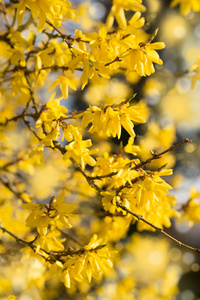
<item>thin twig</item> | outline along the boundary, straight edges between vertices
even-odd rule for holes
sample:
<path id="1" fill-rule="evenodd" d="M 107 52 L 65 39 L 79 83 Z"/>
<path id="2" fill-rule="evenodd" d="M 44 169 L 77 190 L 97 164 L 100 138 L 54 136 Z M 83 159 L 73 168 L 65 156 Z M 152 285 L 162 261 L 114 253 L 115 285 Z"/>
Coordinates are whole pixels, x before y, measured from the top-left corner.
<path id="1" fill-rule="evenodd" d="M 135 213 L 130 210 L 121 204 L 121 203 L 118 202 L 115 204 L 123 210 L 130 214 L 138 220 L 136 221 L 141 221 L 145 223 L 154 229 L 158 232 L 159 232 L 164 235 L 170 239 L 178 245 L 187 249 L 191 250 L 196 253 L 200 254 L 200 249 L 192 247 L 188 245 L 183 243 L 170 235 L 167 233 L 161 228 L 156 226 L 142 217 L 142 216 Z"/>
<path id="2" fill-rule="evenodd" d="M 138 164 L 137 165 L 134 169 L 138 169 L 145 166 L 147 164 L 152 162 L 153 160 L 161 158 L 161 156 L 176 149 L 177 148 L 187 143 L 191 142 L 193 141 L 187 138 L 185 140 L 177 144 L 170 147 L 164 151 L 161 152 L 157 154 L 158 153 L 152 153 L 152 156 L 143 162 L 142 162 Z"/>
<path id="3" fill-rule="evenodd" d="M 123 60 L 121 59 L 117 56 L 114 60 L 105 64 L 105 66 L 109 66 L 111 64 L 115 62 L 119 62 Z"/>
<path id="4" fill-rule="evenodd" d="M 22 197 L 23 192 L 18 192 L 13 189 L 10 183 L 6 181 L 2 178 L 0 176 L 0 182 L 8 189 L 18 198 L 20 198 L 23 202 L 24 200 Z"/>
<path id="5" fill-rule="evenodd" d="M 7 119 L 7 117 L 5 122 L 1 122 L 0 125 L 1 126 L 6 126 L 9 122 L 16 121 L 21 118 L 23 117 L 23 112 L 22 114 L 15 116 L 9 119 Z"/>
<path id="6" fill-rule="evenodd" d="M 187 74 L 191 72 L 189 69 L 187 69 L 185 70 L 180 72 L 174 73 L 160 72 L 156 72 L 156 74 L 152 74 L 152 76 L 160 76 L 164 77 L 173 78 L 173 77 L 178 78 L 182 77 Z"/>
<path id="7" fill-rule="evenodd" d="M 1 226 L 0 227 L 0 231 L 1 229 L 4 233 L 5 232 L 16 240 L 16 242 L 22 245 L 25 245 L 29 247 L 36 253 L 39 255 L 47 261 L 50 261 L 51 263 L 50 259 L 49 259 L 41 253 L 37 251 L 38 252 L 36 252 L 36 248 L 37 246 L 33 244 L 33 242 L 34 240 L 29 242 L 25 240 L 18 237 L 14 234 L 5 228 Z M 39 249 L 41 250 L 45 253 L 49 255 L 50 255 L 45 249 L 41 248 Z"/>
<path id="8" fill-rule="evenodd" d="M 29 242 L 25 240 L 18 237 L 14 234 L 5 228 L 1 226 L 0 227 L 0 231 L 1 229 L 4 233 L 5 232 L 16 240 L 19 244 L 28 246 L 29 247 L 36 253 L 42 257 L 47 261 L 51 263 L 55 263 L 57 260 L 63 263 L 64 261 L 65 263 L 65 258 L 63 257 L 77 255 L 82 254 L 86 251 L 87 251 L 84 247 L 78 248 L 80 249 L 75 249 L 69 248 L 68 250 L 60 251 L 55 251 L 53 250 L 49 251 L 49 252 L 44 249 L 40 247 L 40 250 L 49 256 L 47 257 L 45 256 L 41 253 L 37 251 L 37 246 L 33 244 L 34 240 Z M 96 247 L 89 250 L 90 251 L 92 251 L 100 249 L 107 245 L 100 245 Z"/>
<path id="9" fill-rule="evenodd" d="M 0 168 L 1 169 L 6 170 L 8 167 L 18 163 L 20 161 L 24 159 L 22 158 L 18 158 L 12 161 L 8 162 L 1 167 Z"/>
<path id="10" fill-rule="evenodd" d="M 134 167 L 133 169 L 138 169 L 143 167 L 147 164 L 152 162 L 155 159 L 159 159 L 160 157 L 168 152 L 170 152 L 183 145 L 189 142 L 193 142 L 192 141 L 186 138 L 185 140 L 177 144 L 170 147 L 164 151 L 161 152 L 157 154 L 158 153 L 153 153 L 151 157 L 150 157 L 146 160 L 143 162 L 141 162 Z M 101 179 L 110 177 L 114 176 L 118 174 L 118 172 L 112 172 L 105 175 L 89 176 L 86 177 L 90 180 L 101 180 Z M 120 186 L 119 189 L 121 189 Z"/>

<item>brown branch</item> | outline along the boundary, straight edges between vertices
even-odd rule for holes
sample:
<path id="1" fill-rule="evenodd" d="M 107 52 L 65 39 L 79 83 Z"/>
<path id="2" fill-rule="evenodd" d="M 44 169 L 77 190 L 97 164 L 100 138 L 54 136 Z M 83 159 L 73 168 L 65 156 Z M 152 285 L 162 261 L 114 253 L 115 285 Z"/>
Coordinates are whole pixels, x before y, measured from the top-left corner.
<path id="1" fill-rule="evenodd" d="M 151 227 L 158 232 L 159 232 L 164 235 L 177 244 L 177 245 L 193 251 L 194 252 L 200 254 L 200 249 L 192 247 L 188 245 L 183 243 L 170 235 L 167 233 L 161 228 L 156 226 L 142 217 L 142 216 L 135 213 L 130 210 L 121 204 L 122 203 L 117 202 L 116 205 L 120 208 L 133 216 L 133 217 L 137 219 L 137 221 L 141 221 L 145 223 Z"/>
<path id="2" fill-rule="evenodd" d="M 121 59 L 117 56 L 114 60 L 105 64 L 106 67 L 115 62 L 119 62 L 123 60 Z"/>
<path id="3" fill-rule="evenodd" d="M 118 172 L 113 172 L 109 173 L 105 175 L 90 176 L 88 176 L 88 179 L 93 180 L 102 180 L 100 179 L 111 177 L 118 174 Z"/>
<path id="4" fill-rule="evenodd" d="M 174 77 L 178 79 L 179 78 L 191 72 L 193 72 L 188 69 L 185 70 L 180 72 L 174 73 L 168 73 L 164 71 L 162 72 L 156 72 L 156 74 L 152 74 L 152 76 L 160 76 L 170 78 Z"/>
<path id="5" fill-rule="evenodd" d="M 37 246 L 32 243 L 36 240 L 36 238 L 32 241 L 29 242 L 25 240 L 18 237 L 14 234 L 5 228 L 1 226 L 0 225 L 0 230 L 2 230 L 5 234 L 5 232 L 16 240 L 16 242 L 20 244 L 21 245 L 25 245 L 29 247 L 36 253 L 45 259 L 45 260 L 50 262 L 52 261 L 52 257 L 51 260 L 46 257 L 41 253 L 37 251 L 37 253 L 36 250 Z M 49 255 L 50 255 L 45 249 L 41 248 L 39 249 L 41 250 L 45 253 Z"/>
<path id="6" fill-rule="evenodd" d="M 142 162 L 138 164 L 137 165 L 134 169 L 138 169 L 145 166 L 147 164 L 152 162 L 153 160 L 161 158 L 161 156 L 176 149 L 177 148 L 187 143 L 192 142 L 192 140 L 189 140 L 187 137 L 185 140 L 177 144 L 170 147 L 164 151 L 161 152 L 157 154 L 158 153 L 152 153 L 152 157 L 149 158 L 143 162 Z"/>
<path id="7" fill-rule="evenodd" d="M 192 141 L 186 138 L 186 139 L 178 144 L 172 146 L 167 149 L 166 150 L 159 153 L 158 154 L 154 153 L 153 152 L 152 157 L 150 157 L 146 160 L 144 162 L 140 162 L 139 164 L 136 165 L 135 163 L 135 167 L 132 169 L 137 169 L 141 168 L 147 164 L 152 162 L 151 161 L 155 159 L 159 159 L 160 157 L 168 152 L 172 151 L 181 146 L 189 142 L 193 142 Z M 89 176 L 86 177 L 90 180 L 101 180 L 101 179 L 110 177 L 114 176 L 118 174 L 118 172 L 112 172 L 105 175 Z M 117 188 L 119 189 L 123 189 L 121 188 L 127 187 L 127 182 L 126 184 L 120 187 Z M 134 178 L 133 180 L 135 180 Z M 132 183 L 134 183 L 133 181 Z"/>
<path id="8" fill-rule="evenodd" d="M 143 174 L 139 176 L 134 178 L 131 180 L 131 184 L 127 181 L 126 183 L 122 185 L 117 188 L 111 190 L 115 190 L 117 195 L 118 193 L 119 195 L 119 193 L 122 189 L 132 187 L 132 185 L 138 181 L 143 179 L 145 178 L 145 174 Z"/>
<path id="9" fill-rule="evenodd" d="M 5 228 L 1 226 L 0 225 L 0 230 L 2 230 L 5 234 L 5 232 L 16 240 L 16 242 L 22 245 L 25 245 L 29 247 L 36 253 L 42 257 L 47 261 L 51 263 L 55 263 L 57 260 L 63 263 L 65 262 L 65 258 L 63 257 L 77 255 L 82 254 L 87 250 L 83 247 L 79 249 L 70 249 L 62 251 L 55 251 L 53 250 L 49 251 L 49 252 L 42 248 L 40 248 L 41 251 L 48 255 L 48 257 L 47 257 L 38 251 L 37 252 L 37 247 L 34 243 L 38 236 L 33 240 L 29 242 L 25 240 L 18 237 L 14 234 Z M 95 248 L 90 249 L 89 251 L 94 251 L 102 248 L 107 245 L 100 245 Z"/>
<path id="10" fill-rule="evenodd" d="M 103 191 L 98 185 L 97 186 L 92 178 L 91 180 L 91 177 L 86 174 L 84 170 L 80 169 L 82 168 L 77 165 L 78 170 L 79 170 L 86 179 L 89 185 L 100 193 Z M 74 163 L 76 162 L 72 159 L 69 159 Z"/>
<path id="11" fill-rule="evenodd" d="M 0 176 L 0 182 L 8 189 L 18 198 L 20 198 L 24 203 L 24 200 L 22 196 L 23 192 L 18 192 L 13 189 L 10 183 L 6 181 L 2 178 Z"/>
<path id="12" fill-rule="evenodd" d="M 1 126 L 6 126 L 9 122 L 16 121 L 21 118 L 22 118 L 23 114 L 22 112 L 22 114 L 12 117 L 14 118 L 7 119 L 7 117 L 5 122 L 1 122 L 0 125 Z"/>
<path id="13" fill-rule="evenodd" d="M 17 163 L 22 160 L 24 159 L 22 158 L 18 158 L 12 161 L 8 162 L 2 166 L 1 165 L 0 169 L 5 170 L 10 166 L 11 166 Z"/>
<path id="14" fill-rule="evenodd" d="M 30 125 L 30 123 L 31 122 L 27 121 L 24 117 L 23 120 L 25 124 L 29 129 L 35 136 L 39 141 L 43 141 L 42 140 L 37 134 L 34 130 Z"/>

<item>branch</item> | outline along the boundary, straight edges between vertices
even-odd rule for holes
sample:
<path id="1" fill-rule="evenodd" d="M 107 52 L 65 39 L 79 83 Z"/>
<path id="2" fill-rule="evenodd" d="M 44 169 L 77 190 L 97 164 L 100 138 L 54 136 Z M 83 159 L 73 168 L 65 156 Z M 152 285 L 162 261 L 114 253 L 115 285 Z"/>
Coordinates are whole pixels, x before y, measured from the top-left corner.
<path id="1" fill-rule="evenodd" d="M 68 250 L 60 251 L 55 251 L 53 250 L 49 251 L 49 252 L 42 248 L 39 249 L 49 256 L 50 257 L 47 257 L 37 251 L 37 246 L 33 244 L 37 237 L 32 241 L 30 242 L 27 241 L 18 237 L 14 234 L 5 228 L 1 226 L 0 227 L 0 231 L 1 229 L 4 233 L 5 232 L 12 237 L 20 244 L 25 245 L 29 247 L 36 253 L 42 257 L 47 261 L 51 263 L 55 263 L 57 260 L 63 263 L 65 262 L 64 256 L 70 256 L 82 254 L 86 251 L 88 251 L 83 247 L 79 249 L 75 249 L 69 248 Z M 94 251 L 102 248 L 107 245 L 100 245 L 96 247 L 89 250 L 90 251 Z"/>
<path id="2" fill-rule="evenodd" d="M 100 187 L 95 184 L 93 179 L 91 179 L 91 177 L 86 174 L 78 165 L 77 167 L 78 169 L 86 179 L 89 185 L 100 193 L 103 191 Z M 73 159 L 70 160 L 74 163 L 75 163 Z"/>
<path id="3" fill-rule="evenodd" d="M 8 189 L 18 198 L 20 198 L 24 203 L 24 200 L 22 196 L 23 192 L 19 192 L 14 190 L 9 182 L 5 181 L 4 180 L 4 179 L 0 177 L 0 182 Z"/>
<path id="4" fill-rule="evenodd" d="M 136 221 L 141 221 L 145 223 L 154 229 L 158 232 L 162 233 L 164 235 L 177 244 L 178 246 L 183 247 L 187 249 L 191 250 L 196 253 L 199 254 L 200 254 L 200 249 L 192 247 L 188 245 L 183 243 L 170 235 L 167 233 L 161 228 L 156 226 L 142 217 L 142 216 L 135 213 L 131 211 L 120 203 L 118 202 L 115 204 L 123 210 L 130 214 L 138 220 Z"/>
<path id="5" fill-rule="evenodd" d="M 111 64 L 115 62 L 118 62 L 123 61 L 117 56 L 114 60 L 105 64 L 105 66 L 109 66 Z"/>
<path id="6" fill-rule="evenodd" d="M 32 243 L 37 239 L 37 235 L 36 238 L 34 240 L 29 242 L 25 240 L 18 237 L 14 234 L 5 228 L 1 226 L 0 227 L 0 231 L 1 229 L 4 233 L 5 232 L 16 240 L 16 242 L 22 245 L 25 245 L 29 247 L 36 253 L 46 260 L 46 261 L 50 261 L 51 262 L 50 260 L 41 253 L 37 251 L 36 250 L 37 246 Z M 45 250 L 46 249 L 40 248 L 43 252 L 49 255 L 49 253 Z"/>
<path id="7" fill-rule="evenodd" d="M 146 165 L 147 164 L 152 162 L 152 160 L 162 158 L 160 157 L 168 152 L 170 152 L 183 145 L 187 143 L 191 142 L 193 141 L 187 138 L 185 140 L 177 144 L 170 147 L 164 151 L 161 152 L 157 154 L 158 153 L 152 153 L 152 157 L 149 158 L 143 162 L 142 162 L 138 164 L 137 165 L 134 169 L 138 169 Z"/>
<path id="8" fill-rule="evenodd" d="M 79 38 L 74 38 L 70 35 L 66 35 L 64 34 L 55 26 L 48 20 L 46 20 L 46 23 L 54 29 L 59 35 L 59 38 L 60 36 L 63 40 L 64 41 L 65 41 L 70 49 L 72 46 L 72 42 L 76 41 L 78 42 L 82 42 L 89 43 L 89 41 L 83 40 L 82 40 Z"/>
<path id="9" fill-rule="evenodd" d="M 172 151 L 181 146 L 189 142 L 193 142 L 192 141 L 186 138 L 185 140 L 177 144 L 170 147 L 164 151 L 157 154 L 155 153 L 152 154 L 152 157 L 150 157 L 146 160 L 143 162 L 141 162 L 134 167 L 133 169 L 137 169 L 141 168 L 146 165 L 146 164 L 151 163 L 152 160 L 162 158 L 160 157 L 168 152 Z M 101 180 L 101 179 L 110 177 L 114 176 L 118 174 L 118 172 L 112 172 L 105 175 L 89 176 L 86 177 L 90 180 Z M 118 187 L 118 189 L 123 189 L 121 188 L 127 187 L 126 183 L 123 187 Z M 134 183 L 133 181 L 132 183 Z"/>
<path id="10" fill-rule="evenodd" d="M 10 166 L 17 164 L 19 161 L 23 160 L 23 158 L 18 158 L 12 161 L 8 162 L 2 166 L 1 165 L 0 169 L 5 170 Z"/>
<path id="11" fill-rule="evenodd" d="M 191 72 L 189 69 L 186 69 L 186 70 L 179 72 L 172 74 L 174 73 L 160 72 L 156 72 L 156 77 L 157 76 L 161 76 L 164 77 L 173 78 L 171 77 L 179 78 Z M 151 74 L 154 76 L 155 74 Z"/>
<path id="12" fill-rule="evenodd" d="M 21 118 L 23 117 L 23 113 L 21 114 L 9 119 L 7 117 L 5 122 L 0 122 L 0 126 L 6 126 L 9 122 L 16 121 Z"/>

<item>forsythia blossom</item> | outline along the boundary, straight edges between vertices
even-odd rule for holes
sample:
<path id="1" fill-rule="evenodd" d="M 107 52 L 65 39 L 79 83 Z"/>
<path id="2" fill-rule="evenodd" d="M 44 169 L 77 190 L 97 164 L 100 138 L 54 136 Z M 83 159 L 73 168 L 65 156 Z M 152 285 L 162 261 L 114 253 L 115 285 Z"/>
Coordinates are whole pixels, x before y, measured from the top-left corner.
<path id="1" fill-rule="evenodd" d="M 79 253 L 69 258 L 63 266 L 63 277 L 62 279 L 66 287 L 69 288 L 71 285 L 71 278 L 81 283 L 86 277 L 90 283 L 92 277 L 96 279 L 100 278 L 103 274 L 103 273 L 107 272 L 107 269 L 111 268 L 113 265 L 110 259 L 111 256 L 106 245 L 102 245 L 102 239 L 98 239 L 97 235 L 94 234 L 89 244 L 82 248 Z"/>
<path id="2" fill-rule="evenodd" d="M 133 128 L 135 123 L 144 123 L 145 121 L 143 116 L 141 111 L 140 113 L 134 106 L 129 106 L 129 103 L 120 102 L 122 103 L 115 107 L 113 106 L 106 106 L 102 107 L 92 106 L 87 109 L 83 115 L 82 122 L 83 127 L 87 127 L 91 122 L 92 124 L 88 132 L 94 133 L 92 132 L 97 132 L 101 134 L 105 133 L 107 136 L 111 136 L 120 138 L 121 134 L 121 125 L 133 138 L 135 135 Z"/>
<path id="3" fill-rule="evenodd" d="M 115 17 L 120 28 L 125 29 L 127 25 L 127 23 L 124 10 L 140 11 L 144 12 L 146 10 L 145 6 L 142 5 L 142 0 L 124 0 L 126 1 L 120 0 L 113 0 L 113 5 L 107 18 L 107 24 L 109 28 L 113 25 Z"/>
<path id="4" fill-rule="evenodd" d="M 48 205 L 39 203 L 37 204 L 32 203 L 31 200 L 28 201 L 29 203 L 22 204 L 21 207 L 28 210 L 31 210 L 31 212 L 29 216 L 28 216 L 26 220 L 26 224 L 28 227 L 32 227 L 37 226 L 37 229 L 40 235 L 43 236 L 47 234 L 48 226 L 51 225 L 57 225 L 58 221 L 62 224 L 68 228 L 72 227 L 67 218 L 73 216 L 74 205 L 70 204 L 63 203 L 65 194 L 64 190 L 58 197 L 56 200 L 53 196 Z"/>
<path id="5" fill-rule="evenodd" d="M 159 50 L 164 48 L 165 44 L 161 42 L 157 42 L 155 43 L 142 43 L 137 46 L 134 48 L 130 49 L 125 52 L 123 56 L 125 61 L 128 60 L 128 64 L 129 66 L 127 70 L 127 73 L 132 71 L 136 71 L 140 76 L 144 76 L 148 75 L 148 76 L 155 72 L 155 68 L 154 67 L 153 62 L 162 65 L 163 63 L 158 54 L 155 50 Z"/>
<path id="6" fill-rule="evenodd" d="M 96 149 L 88 150 L 89 149 L 87 148 L 92 146 L 92 144 L 91 140 L 82 140 L 82 136 L 80 135 L 78 135 L 73 142 L 69 143 L 69 145 L 65 146 L 66 152 L 64 155 L 63 159 L 65 160 L 71 158 L 75 161 L 80 165 L 82 169 L 85 169 L 85 165 L 88 164 L 92 166 L 94 166 L 96 163 L 95 159 L 90 155 L 93 154 L 94 154 L 99 151 L 98 150 L 96 147 Z"/>
<path id="7" fill-rule="evenodd" d="M 39 18 L 39 22 L 38 29 L 39 33 L 44 28 L 45 22 L 47 18 L 55 25 L 53 26 L 60 26 L 62 18 L 63 8 L 70 10 L 69 8 L 71 5 L 70 1 L 64 0 L 58 0 L 60 1 L 52 0 L 39 0 L 41 1 L 33 0 L 21 0 L 18 4 L 14 5 L 17 7 L 17 19 L 18 25 L 21 25 L 26 7 L 30 9 L 31 12 L 34 19 Z M 71 9 L 71 16 L 72 18 L 74 13 Z"/>
<path id="8" fill-rule="evenodd" d="M 51 130 L 57 122 L 58 119 L 62 117 L 66 117 L 66 115 L 67 109 L 63 106 L 60 105 L 60 101 L 62 98 L 62 97 L 54 99 L 55 93 L 53 93 L 48 102 L 43 106 L 42 111 L 39 118 L 37 119 L 36 124 L 36 128 L 40 128 L 44 122 L 44 124 L 47 130 Z"/>
<path id="9" fill-rule="evenodd" d="M 195 223 L 198 223 L 200 220 L 200 204 L 198 200 L 196 199 L 200 197 L 200 192 L 197 192 L 193 186 L 190 190 L 190 196 L 189 200 L 186 204 L 182 206 L 183 210 L 183 213 L 181 217 L 180 221 L 188 221 L 189 226 L 191 226 Z"/>
<path id="10" fill-rule="evenodd" d="M 169 192 L 167 191 L 172 187 L 168 184 L 162 179 L 161 180 L 160 176 L 172 175 L 172 170 L 163 170 L 159 172 L 155 172 L 152 174 L 145 174 L 143 178 L 139 178 L 139 180 L 135 183 L 133 185 L 130 190 L 131 193 L 133 197 L 131 201 L 133 201 L 135 205 L 139 207 L 143 207 L 149 210 L 151 205 L 156 202 L 158 203 L 163 200 L 161 199 Z"/>

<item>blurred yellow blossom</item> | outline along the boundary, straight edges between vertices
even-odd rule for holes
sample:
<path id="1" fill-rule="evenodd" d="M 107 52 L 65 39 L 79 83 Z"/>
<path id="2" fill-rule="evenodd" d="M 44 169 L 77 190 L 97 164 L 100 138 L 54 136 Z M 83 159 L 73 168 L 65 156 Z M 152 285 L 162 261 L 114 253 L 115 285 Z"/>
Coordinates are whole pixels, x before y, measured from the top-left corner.
<path id="1" fill-rule="evenodd" d="M 172 0 L 171 5 L 171 7 L 174 7 L 179 4 L 180 6 L 181 13 L 184 15 L 188 15 L 190 12 L 192 10 L 196 12 L 200 11 L 200 4 L 199 0 Z"/>

